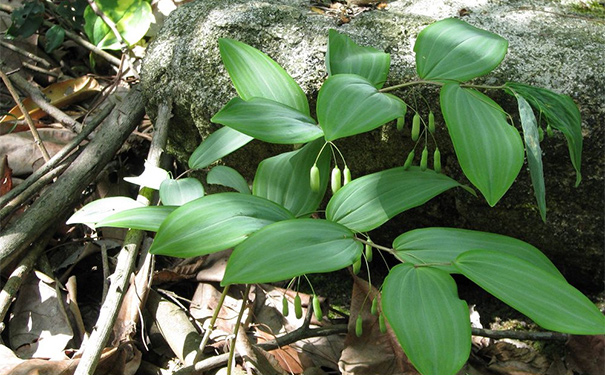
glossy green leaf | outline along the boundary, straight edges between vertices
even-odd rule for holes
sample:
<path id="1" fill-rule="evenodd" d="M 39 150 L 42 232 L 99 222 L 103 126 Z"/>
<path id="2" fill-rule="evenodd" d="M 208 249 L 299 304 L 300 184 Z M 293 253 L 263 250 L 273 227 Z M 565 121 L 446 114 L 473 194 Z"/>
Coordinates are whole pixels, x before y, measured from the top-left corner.
<path id="1" fill-rule="evenodd" d="M 293 219 L 274 223 L 252 234 L 247 240 L 236 246 L 228 262 L 221 285 L 235 284 L 275 282 L 310 273 L 321 273 L 335 271 L 350 265 L 361 256 L 363 245 L 354 239 L 353 233 L 345 227 L 336 223 L 318 219 Z"/>
<path id="2" fill-rule="evenodd" d="M 390 67 L 390 55 L 371 47 L 363 47 L 358 45 L 348 36 L 331 29 L 329 32 L 329 37 L 326 55 L 326 67 L 329 75 L 344 74 L 356 74 L 365 78 L 373 84 L 376 88 L 380 89 L 385 83 Z"/>
<path id="3" fill-rule="evenodd" d="M 116 24 L 115 25 L 123 40 L 130 46 L 132 46 L 144 37 L 154 18 L 150 4 L 144 0 L 94 0 L 101 12 Z M 85 18 L 84 30 L 90 41 L 98 47 L 105 49 L 118 50 L 121 48 L 119 40 L 103 20 L 88 6 L 84 12 L 84 20 Z"/>
<path id="4" fill-rule="evenodd" d="M 488 249 L 516 256 L 533 264 L 537 267 L 557 277 L 563 278 L 559 271 L 541 251 L 526 242 L 510 237 L 493 233 L 453 228 L 444 228 L 434 227 L 432 228 L 425 228 L 409 231 L 397 237 L 393 242 L 393 247 L 399 259 L 412 264 L 436 264 L 451 263 L 463 252 L 476 249 Z M 448 272 L 457 273 L 457 268 L 452 265 L 434 265 Z"/>
<path id="5" fill-rule="evenodd" d="M 178 206 L 149 206 L 147 207 L 140 207 L 126 210 L 117 213 L 105 218 L 97 223 L 96 227 L 112 227 L 136 229 L 157 232 L 162 223 Z"/>
<path id="6" fill-rule="evenodd" d="M 316 211 L 324 196 L 329 179 L 330 157 L 329 149 L 325 148 L 316 162 L 320 172 L 320 189 L 316 192 L 312 191 L 310 185 L 310 171 L 324 143 L 322 139 L 318 139 L 295 151 L 285 153 L 263 160 L 258 166 L 253 185 L 253 194 L 273 201 L 287 208 L 296 216 L 307 216 Z"/>
<path id="7" fill-rule="evenodd" d="M 605 317 L 589 299 L 563 279 L 549 273 L 529 262 L 512 255 L 489 250 L 474 250 L 460 254 L 454 264 L 462 273 L 474 282 L 504 302 L 527 316 L 543 328 L 572 334 L 589 335 L 605 334 Z"/>
<path id="8" fill-rule="evenodd" d="M 27 38 L 34 34 L 43 23 L 44 19 L 44 12 L 45 8 L 43 2 L 33 1 L 23 2 L 22 6 L 13 10 L 11 14 L 11 23 L 9 27 L 6 31 L 6 39 L 12 39 L 19 37 Z"/>
<path id="9" fill-rule="evenodd" d="M 223 62 L 240 97 L 246 101 L 256 97 L 260 97 L 276 101 L 296 109 L 306 115 L 310 115 L 307 99 L 304 92 L 285 70 L 263 52 L 241 42 L 229 39 L 219 39 L 219 47 Z"/>
<path id="10" fill-rule="evenodd" d="M 169 206 L 179 206 L 204 196 L 204 188 L 200 181 L 194 178 L 185 178 L 177 180 L 170 179 L 164 180 L 160 186 L 159 193 L 162 204 Z"/>
<path id="11" fill-rule="evenodd" d="M 65 30 L 61 26 L 57 25 L 53 25 L 52 27 L 48 29 L 45 35 L 46 39 L 44 49 L 46 53 L 50 53 L 60 46 L 63 43 L 65 35 Z"/>
<path id="12" fill-rule="evenodd" d="M 457 84 L 447 84 L 442 87 L 440 97 L 441 106 L 445 121 L 460 165 L 465 175 L 483 194 L 490 206 L 494 206 L 506 192 L 515 180 L 523 164 L 524 158 L 524 146 L 518 131 L 512 126 L 508 124 L 505 113 L 499 105 L 486 96 L 473 89 L 463 89 Z"/>
<path id="13" fill-rule="evenodd" d="M 317 102 L 317 118 L 325 135 L 325 139 L 329 141 L 373 130 L 385 123 L 401 116 L 405 110 L 405 104 L 398 98 L 389 94 L 381 93 L 366 79 L 360 76 L 352 74 L 338 74 L 328 78 L 322 86 L 319 92 Z"/>
<path id="14" fill-rule="evenodd" d="M 227 127 L 223 127 L 210 135 L 199 145 L 189 158 L 188 164 L 190 169 L 203 169 L 216 161 L 249 143 L 254 138 Z"/>
<path id="15" fill-rule="evenodd" d="M 506 54 L 508 46 L 507 40 L 496 34 L 477 28 L 457 19 L 450 18 L 436 22 L 422 30 L 419 34 L 414 47 L 418 75 L 425 80 L 441 81 L 450 80 L 464 82 L 489 73 L 500 64 Z"/>
<path id="16" fill-rule="evenodd" d="M 225 166 L 216 166 L 208 173 L 207 178 L 207 184 L 215 184 L 224 186 L 229 187 L 241 193 L 246 194 L 251 194 L 250 189 L 246 180 L 239 172 L 232 168 Z"/>
<path id="17" fill-rule="evenodd" d="M 119 196 L 95 200 L 87 204 L 71 216 L 66 222 L 66 224 L 85 224 L 93 228 L 94 228 L 96 223 L 116 213 L 130 209 L 144 206 L 144 204 L 128 197 Z"/>
<path id="18" fill-rule="evenodd" d="M 390 271 L 383 285 L 382 302 L 382 310 L 410 361 L 422 375 L 454 375 L 465 363 L 470 355 L 471 343 L 471 329 L 467 304 L 458 298 L 455 281 L 447 272 L 427 267 L 415 267 L 410 264 L 400 264 Z"/>
<path id="19" fill-rule="evenodd" d="M 179 257 L 186 257 L 199 256 L 227 249 L 236 245 L 243 241 L 252 233 L 269 224 L 274 222 L 293 218 L 292 214 L 284 208 L 266 199 L 247 194 L 233 193 L 221 193 L 206 196 L 190 202 L 180 207 L 167 217 L 160 227 L 150 250 L 151 253 Z"/>
<path id="20" fill-rule="evenodd" d="M 356 232 L 362 232 L 369 231 L 378 227 L 394 216 L 408 209 L 419 206 L 441 193 L 453 187 L 461 186 L 458 182 L 442 174 L 438 174 L 431 170 L 422 171 L 417 167 L 412 167 L 405 171 L 404 167 L 399 167 L 378 172 L 355 179 L 340 189 L 329 202 L 326 209 L 326 215 L 327 219 L 341 224 Z"/>
<path id="21" fill-rule="evenodd" d="M 537 121 L 529 103 L 521 95 L 515 95 L 517 100 L 525 144 L 527 159 L 532 183 L 537 203 L 542 220 L 546 223 L 546 198 L 542 158 Z"/>
<path id="22" fill-rule="evenodd" d="M 569 96 L 558 94 L 546 89 L 534 87 L 519 83 L 509 82 L 505 84 L 516 94 L 520 95 L 530 103 L 532 107 L 537 110 L 550 126 L 560 131 L 565 135 L 568 145 L 571 160 L 576 172 L 576 187 L 581 181 L 581 159 L 583 144 L 581 125 L 581 117 L 577 106 Z"/>
<path id="23" fill-rule="evenodd" d="M 216 114 L 212 117 L 211 121 L 227 126 L 260 140 L 271 143 L 286 144 L 306 143 L 322 136 L 323 132 L 316 124 L 312 118 L 293 108 L 275 101 L 263 98 L 251 98 L 247 102 L 238 97 L 232 99 Z"/>

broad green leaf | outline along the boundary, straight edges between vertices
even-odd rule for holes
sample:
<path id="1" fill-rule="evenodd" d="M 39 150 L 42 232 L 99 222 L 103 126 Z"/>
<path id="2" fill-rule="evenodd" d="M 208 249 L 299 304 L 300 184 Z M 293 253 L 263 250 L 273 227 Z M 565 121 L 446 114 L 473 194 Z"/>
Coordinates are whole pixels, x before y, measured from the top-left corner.
<path id="1" fill-rule="evenodd" d="M 283 206 L 289 210 L 296 216 L 307 216 L 316 211 L 324 196 L 329 181 L 330 153 L 328 149 L 324 149 L 317 161 L 317 165 L 320 171 L 320 188 L 318 192 L 313 192 L 310 187 L 310 170 L 324 144 L 323 140 L 318 139 L 298 150 L 281 154 L 264 160 L 259 165 L 253 183 L 253 194 L 273 201 Z"/>
<path id="2" fill-rule="evenodd" d="M 445 121 L 460 165 L 465 175 L 483 194 L 490 206 L 494 206 L 506 192 L 515 180 L 523 164 L 524 158 L 524 146 L 518 131 L 512 126 L 507 123 L 505 113 L 499 105 L 486 96 L 473 89 L 463 89 L 457 84 L 447 84 L 442 87 L 440 97 L 441 106 Z"/>
<path id="3" fill-rule="evenodd" d="M 204 188 L 200 181 L 194 178 L 185 178 L 177 180 L 170 179 L 164 180 L 160 186 L 159 193 L 162 204 L 169 206 L 179 206 L 204 196 Z"/>
<path id="4" fill-rule="evenodd" d="M 443 81 L 450 80 L 462 82 L 484 75 L 490 72 L 500 64 L 506 54 L 508 46 L 507 40 L 496 34 L 477 28 L 457 19 L 451 18 L 436 22 L 422 30 L 419 34 L 414 47 L 418 75 L 424 80 Z"/>
<path id="5" fill-rule="evenodd" d="M 44 48 L 45 52 L 49 53 L 53 51 L 57 48 L 63 43 L 65 35 L 65 30 L 61 26 L 57 25 L 53 25 L 52 27 L 48 29 L 45 35 L 46 36 L 46 40 Z"/>
<path id="6" fill-rule="evenodd" d="M 208 173 L 207 178 L 207 183 L 221 185 L 232 188 L 237 191 L 244 194 L 251 194 L 250 189 L 246 180 L 239 172 L 232 168 L 225 166 L 216 166 Z"/>
<path id="7" fill-rule="evenodd" d="M 252 234 L 248 239 L 236 246 L 228 262 L 221 285 L 236 284 L 274 282 L 287 279 L 309 273 L 322 273 L 335 271 L 350 265 L 360 257 L 363 246 L 360 242 L 355 240 L 352 232 L 342 225 L 324 220 L 318 219 L 294 219 L 274 223 Z"/>
<path id="8" fill-rule="evenodd" d="M 6 31 L 6 39 L 12 39 L 19 37 L 27 38 L 34 34 L 42 24 L 44 20 L 44 5 L 42 2 L 34 1 L 27 1 L 20 7 L 13 10 L 11 16 L 11 25 Z"/>
<path id="9" fill-rule="evenodd" d="M 190 202 L 180 207 L 167 217 L 160 227 L 150 250 L 151 253 L 179 257 L 186 257 L 199 256 L 227 249 L 236 245 L 243 241 L 252 233 L 265 226 L 274 222 L 293 218 L 292 214 L 284 208 L 271 201 L 248 194 L 232 193 L 221 193 L 206 196 Z"/>
<path id="10" fill-rule="evenodd" d="M 66 222 L 66 224 L 86 224 L 94 229 L 97 222 L 98 222 L 116 213 L 130 209 L 144 206 L 144 204 L 128 197 L 118 196 L 95 200 L 87 204 L 71 216 Z"/>
<path id="11" fill-rule="evenodd" d="M 531 179 L 541 218 L 546 223 L 546 210 L 545 187 L 543 171 L 542 152 L 540 145 L 538 127 L 534 114 L 528 102 L 521 95 L 515 95 L 517 100 L 525 144 L 527 158 Z"/>
<path id="12" fill-rule="evenodd" d="M 547 123 L 564 134 L 567 140 L 571 161 L 576 171 L 576 187 L 581 181 L 581 159 L 583 144 L 581 125 L 581 117 L 577 106 L 569 96 L 558 94 L 546 89 L 534 87 L 520 83 L 508 82 L 506 86 L 529 102 L 545 119 Z"/>
<path id="13" fill-rule="evenodd" d="M 114 22 L 116 27 L 122 38 L 130 47 L 144 37 L 154 18 L 150 4 L 144 0 L 94 0 L 99 8 L 108 18 Z M 103 20 L 88 6 L 84 12 L 84 20 L 85 18 L 84 30 L 91 42 L 100 48 L 113 50 L 117 50 L 121 49 L 119 40 Z"/>
<path id="14" fill-rule="evenodd" d="M 371 47 L 363 47 L 358 45 L 348 36 L 331 29 L 329 32 L 329 38 L 326 56 L 326 67 L 329 75 L 344 74 L 356 74 L 362 76 L 372 83 L 373 86 L 379 89 L 384 85 L 390 68 L 390 55 Z"/>
<path id="15" fill-rule="evenodd" d="M 251 98 L 247 102 L 237 97 L 232 99 L 216 114 L 212 117 L 211 121 L 227 126 L 260 140 L 271 143 L 288 144 L 305 143 L 321 137 L 323 133 L 312 118 L 293 108 L 275 101 L 263 98 Z"/>
<path id="16" fill-rule="evenodd" d="M 404 102 L 392 95 L 379 92 L 366 78 L 353 74 L 338 74 L 328 78 L 322 86 L 318 94 L 317 105 L 317 118 L 325 135 L 325 139 L 329 141 L 369 131 L 374 129 L 402 115 L 405 110 Z"/>
<path id="17" fill-rule="evenodd" d="M 424 375 L 453 375 L 464 365 L 470 355 L 471 343 L 471 329 L 467 304 L 458 298 L 456 283 L 447 272 L 428 267 L 415 267 L 410 264 L 400 264 L 390 271 L 383 285 L 382 302 L 382 309 L 404 351 L 417 370 Z"/>
<path id="18" fill-rule="evenodd" d="M 189 158 L 188 164 L 190 169 L 202 169 L 223 157 L 240 148 L 250 142 L 253 138 L 228 127 L 223 127 L 210 135 L 199 145 Z"/>
<path id="19" fill-rule="evenodd" d="M 105 218 L 97 223 L 96 227 L 112 227 L 136 229 L 157 232 L 162 223 L 178 206 L 149 206 L 147 207 L 140 207 L 126 210 L 117 213 Z"/>
<path id="20" fill-rule="evenodd" d="M 573 334 L 588 335 L 605 334 L 605 317 L 589 299 L 563 279 L 549 273 L 527 261 L 511 255 L 490 250 L 474 250 L 460 254 L 454 264 L 463 274 L 484 289 L 515 309 L 529 317 L 537 324 L 546 329 Z"/>
<path id="21" fill-rule="evenodd" d="M 428 264 L 451 263 L 463 252 L 478 249 L 488 249 L 516 256 L 557 277 L 563 278 L 559 271 L 541 251 L 526 242 L 510 237 L 493 233 L 453 228 L 442 228 L 434 227 L 413 230 L 398 236 L 393 242 L 393 247 L 399 259 L 412 264 Z M 457 268 L 452 265 L 434 265 L 436 267 L 452 273 L 458 273 Z"/>
<path id="22" fill-rule="evenodd" d="M 237 92 L 242 99 L 247 101 L 255 97 L 260 97 L 276 101 L 296 109 L 308 116 L 310 115 L 309 106 L 304 92 L 285 70 L 263 52 L 241 42 L 229 39 L 219 39 L 219 46 L 222 59 Z"/>
<path id="23" fill-rule="evenodd" d="M 340 189 L 330 200 L 326 209 L 326 219 L 337 222 L 356 232 L 363 232 L 375 229 L 396 215 L 411 208 L 419 206 L 441 193 L 453 187 L 461 186 L 458 182 L 444 175 L 430 170 L 422 171 L 417 167 L 412 167 L 408 170 L 400 167 L 378 172 L 355 179 Z"/>

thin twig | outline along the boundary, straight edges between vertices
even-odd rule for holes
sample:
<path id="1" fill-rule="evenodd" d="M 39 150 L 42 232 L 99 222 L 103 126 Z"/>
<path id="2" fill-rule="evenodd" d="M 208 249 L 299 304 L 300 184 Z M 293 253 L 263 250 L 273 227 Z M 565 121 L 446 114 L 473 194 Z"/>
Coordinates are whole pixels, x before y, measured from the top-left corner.
<path id="1" fill-rule="evenodd" d="M 27 58 L 43 65 L 47 68 L 51 68 L 53 65 L 46 60 L 32 53 L 22 49 L 18 47 L 11 43 L 10 43 L 0 40 L 0 45 L 12 51 L 22 55 Z"/>
<path id="2" fill-rule="evenodd" d="M 44 145 L 34 124 L 30 116 L 28 111 L 25 107 L 20 99 L 18 94 L 7 75 L 6 75 L 2 69 L 0 69 L 0 76 L 23 115 L 28 124 L 31 131 L 36 144 L 40 150 L 45 161 L 49 161 L 50 156 Z"/>
<path id="3" fill-rule="evenodd" d="M 486 337 L 497 339 L 502 339 L 507 338 L 512 339 L 534 341 L 565 341 L 570 338 L 568 334 L 556 332 L 539 332 L 507 330 L 495 330 L 472 328 L 472 335 Z"/>
<path id="4" fill-rule="evenodd" d="M 115 272 L 112 276 L 110 288 L 106 300 L 103 304 L 97 323 L 83 352 L 82 357 L 75 371 L 75 375 L 86 375 L 94 373 L 99 361 L 102 352 L 110 336 L 130 280 L 130 276 L 133 270 L 139 246 L 144 236 L 144 231 L 131 229 L 127 233 L 124 245 L 119 254 Z M 160 165 L 161 150 L 165 148 L 165 139 L 161 136 L 153 139 L 148 156 L 147 162 L 155 167 Z M 169 121 L 170 112 L 164 108 L 161 112 L 163 117 L 158 117 L 156 124 L 156 131 L 160 134 L 166 131 Z M 142 188 L 139 194 L 139 201 L 152 202 L 153 190 L 146 188 Z M 170 108 L 171 103 L 163 103 L 159 105 Z"/>
<path id="5" fill-rule="evenodd" d="M 7 312 L 14 297 L 21 285 L 25 276 L 31 271 L 39 256 L 43 252 L 52 236 L 55 232 L 55 228 L 51 227 L 38 239 L 32 245 L 24 259 L 20 262 L 18 266 L 11 274 L 0 293 L 0 334 L 3 330 L 3 322 Z"/>
<path id="6" fill-rule="evenodd" d="M 51 158 L 51 159 L 38 169 L 20 184 L 15 187 L 6 194 L 0 198 L 0 207 L 4 207 L 12 200 L 53 169 L 79 145 L 96 129 L 111 112 L 115 106 L 115 104 L 110 104 L 98 113 L 81 132 L 60 151 Z M 4 217 L 0 212 L 0 220 Z"/>
<path id="7" fill-rule="evenodd" d="M 75 120 L 53 105 L 49 103 L 48 98 L 38 89 L 18 74 L 14 74 L 10 76 L 11 81 L 20 89 L 24 91 L 36 105 L 46 113 L 75 132 L 80 132 L 83 127 L 81 123 Z"/>

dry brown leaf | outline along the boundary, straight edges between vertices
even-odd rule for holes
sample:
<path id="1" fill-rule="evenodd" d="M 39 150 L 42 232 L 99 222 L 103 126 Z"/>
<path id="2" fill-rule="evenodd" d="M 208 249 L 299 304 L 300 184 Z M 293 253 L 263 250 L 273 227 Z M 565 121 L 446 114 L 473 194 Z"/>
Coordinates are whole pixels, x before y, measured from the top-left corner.
<path id="1" fill-rule="evenodd" d="M 36 168 L 44 162 L 41 153 L 30 132 L 22 132 L 0 135 L 0 155 L 7 155 L 13 171 L 13 175 L 20 176 L 31 174 Z M 43 143 L 51 157 L 58 152 L 76 136 L 73 132 L 63 129 L 39 129 L 38 131 Z"/>
<path id="2" fill-rule="evenodd" d="M 7 155 L 2 155 L 0 162 L 0 196 L 2 196 L 9 192 L 13 188 L 12 174 L 12 170 L 8 163 L 8 159 Z"/>
<path id="3" fill-rule="evenodd" d="M 572 335 L 568 341 L 566 346 L 567 352 L 566 358 L 568 363 L 568 367 L 580 373 L 591 374 L 605 374 L 605 335 L 589 336 L 582 336 Z"/>
<path id="4" fill-rule="evenodd" d="M 74 334 L 64 305 L 65 295 L 56 285 L 53 279 L 38 272 L 34 272 L 25 279 L 14 305 L 12 316 L 8 323 L 10 345 L 20 358 L 55 358 L 62 355 L 64 350 Z"/>
<path id="5" fill-rule="evenodd" d="M 498 341 L 491 345 L 478 351 L 478 354 L 485 359 L 485 368 L 495 374 L 512 375 L 541 375 L 546 373 L 550 366 L 549 360 L 536 351 L 528 347 L 518 347 L 511 343 L 504 341 Z"/>
<path id="6" fill-rule="evenodd" d="M 379 328 L 378 317 L 370 313 L 372 299 L 378 296 L 378 291 L 372 286 L 371 291 L 367 281 L 354 276 L 354 282 L 351 306 L 351 314 L 349 322 L 349 332 L 345 340 L 345 347 L 340 358 L 339 367 L 343 375 L 414 375 L 419 374 L 407 359 L 389 327 L 387 334 L 382 334 Z M 358 314 L 361 314 L 363 323 L 363 332 L 360 338 L 355 335 L 355 327 Z"/>
<path id="7" fill-rule="evenodd" d="M 55 83 L 42 90 L 49 100 L 51 105 L 60 108 L 87 99 L 101 90 L 100 84 L 92 77 L 85 76 L 77 78 Z M 47 114 L 39 108 L 30 98 L 26 98 L 21 102 L 30 115 L 31 119 L 38 119 L 43 117 Z M 15 119 L 19 120 L 24 118 L 23 114 L 17 105 L 9 111 L 9 115 L 5 115 L 0 119 L 0 123 L 7 122 Z"/>

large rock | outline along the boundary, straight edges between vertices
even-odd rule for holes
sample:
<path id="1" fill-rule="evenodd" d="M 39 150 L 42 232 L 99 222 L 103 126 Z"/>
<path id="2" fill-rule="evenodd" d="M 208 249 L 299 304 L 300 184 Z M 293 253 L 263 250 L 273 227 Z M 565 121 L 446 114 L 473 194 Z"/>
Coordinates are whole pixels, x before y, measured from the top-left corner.
<path id="1" fill-rule="evenodd" d="M 349 35 L 359 44 L 373 46 L 391 53 L 392 67 L 387 86 L 415 79 L 413 44 L 420 30 L 434 21 L 448 17 L 460 17 L 472 25 L 498 33 L 509 40 L 509 52 L 503 63 L 493 74 L 481 79 L 476 83 L 501 84 L 508 80 L 532 84 L 570 95 L 576 101 L 582 113 L 584 138 L 583 183 L 574 189 L 575 175 L 570 162 L 564 137 L 560 134 L 543 142 L 548 210 L 548 223 L 542 223 L 537 212 L 527 169 L 523 169 L 512 188 L 495 208 L 490 208 L 482 198 L 474 198 L 462 190 L 450 191 L 422 207 L 404 213 L 372 235 L 387 245 L 396 235 L 412 228 L 430 226 L 454 226 L 494 232 L 516 237 L 536 245 L 550 257 L 573 284 L 588 292 L 601 291 L 603 278 L 604 214 L 603 125 L 605 106 L 603 63 L 605 47 L 605 26 L 602 19 L 591 18 L 590 14 L 574 14 L 572 6 L 558 1 L 506 2 L 452 0 L 438 6 L 431 0 L 389 2 L 385 10 L 367 9 L 344 23 L 337 10 L 321 14 L 311 8 L 308 0 L 223 1 L 198 1 L 183 6 L 173 13 L 149 49 L 142 75 L 143 89 L 149 100 L 149 113 L 153 114 L 158 103 L 171 97 L 175 105 L 169 150 L 184 162 L 202 139 L 218 127 L 208 121 L 229 99 L 236 95 L 219 57 L 217 38 L 234 38 L 261 49 L 283 66 L 307 93 L 312 109 L 318 91 L 326 75 L 324 60 L 328 30 L 334 28 Z M 337 141 L 355 175 L 359 176 L 381 169 L 401 165 L 412 145 L 407 132 L 397 133 L 391 125 L 365 135 Z M 263 158 L 288 148 L 254 141 L 233 156 L 226 158 L 226 163 L 241 170 L 246 177 L 252 178 L 256 164 Z M 442 154 L 445 173 L 461 181 L 466 181 L 458 166 L 444 126 L 440 126 L 437 137 Z M 409 103 L 417 103 L 424 115 L 428 112 L 423 96 L 434 110 L 438 108 L 437 92 L 434 87 L 415 88 L 396 92 Z M 516 118 L 516 102 L 500 91 L 487 91 L 491 96 Z M 352 8 L 354 14 L 363 8 Z"/>

